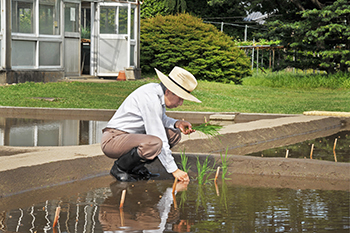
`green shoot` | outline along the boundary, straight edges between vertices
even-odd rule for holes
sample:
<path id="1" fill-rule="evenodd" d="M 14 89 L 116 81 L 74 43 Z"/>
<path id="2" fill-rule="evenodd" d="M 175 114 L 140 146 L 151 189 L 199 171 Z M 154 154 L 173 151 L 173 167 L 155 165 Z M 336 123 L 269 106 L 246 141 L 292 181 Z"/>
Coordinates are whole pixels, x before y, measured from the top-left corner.
<path id="1" fill-rule="evenodd" d="M 185 150 L 182 154 L 182 151 L 180 151 L 181 153 L 181 162 L 182 170 L 187 173 L 189 170 L 191 166 L 188 166 L 188 158 L 185 154 Z"/>
<path id="2" fill-rule="evenodd" d="M 220 135 L 219 130 L 223 127 L 219 125 L 214 125 L 207 123 L 203 123 L 203 124 L 196 126 L 191 127 L 197 131 L 200 131 L 208 136 L 214 136 L 212 137 L 218 136 Z"/>
<path id="3" fill-rule="evenodd" d="M 228 156 L 228 146 L 226 149 L 225 156 L 223 156 L 221 152 L 220 152 L 222 167 L 222 180 L 223 180 L 227 179 L 225 177 L 228 171 L 228 160 L 227 162 Z"/>
<path id="4" fill-rule="evenodd" d="M 199 157 L 197 157 L 197 162 L 198 178 L 198 184 L 200 184 L 200 185 L 208 182 L 208 177 L 211 171 L 211 168 L 209 168 L 209 157 L 208 155 L 202 165 L 201 162 L 200 164 Z"/>

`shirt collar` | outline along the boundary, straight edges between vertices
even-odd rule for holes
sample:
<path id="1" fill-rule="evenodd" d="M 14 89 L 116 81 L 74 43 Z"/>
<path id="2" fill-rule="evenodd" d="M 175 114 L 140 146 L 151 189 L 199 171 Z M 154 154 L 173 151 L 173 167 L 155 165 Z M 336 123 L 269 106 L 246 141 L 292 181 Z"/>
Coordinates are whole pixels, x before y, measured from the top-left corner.
<path id="1" fill-rule="evenodd" d="M 158 95 L 161 102 L 161 105 L 164 106 L 165 106 L 164 93 L 162 88 L 160 84 L 159 84 L 156 86 L 157 94 Z"/>

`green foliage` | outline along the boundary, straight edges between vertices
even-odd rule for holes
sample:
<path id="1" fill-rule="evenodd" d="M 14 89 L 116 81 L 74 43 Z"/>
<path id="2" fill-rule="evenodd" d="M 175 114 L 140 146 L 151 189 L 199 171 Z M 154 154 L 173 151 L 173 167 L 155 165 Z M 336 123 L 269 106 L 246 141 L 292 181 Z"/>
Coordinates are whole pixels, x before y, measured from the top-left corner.
<path id="1" fill-rule="evenodd" d="M 220 151 L 221 162 L 222 164 L 221 163 L 222 175 L 222 180 L 225 180 L 226 179 L 226 175 L 228 171 L 228 148 L 227 146 L 224 157 Z"/>
<path id="2" fill-rule="evenodd" d="M 89 28 L 86 28 L 82 27 L 81 30 L 81 38 L 88 39 L 92 38 L 91 37 L 91 32 Z"/>
<path id="3" fill-rule="evenodd" d="M 310 8 L 302 7 L 303 10 L 296 13 L 294 13 L 295 19 L 289 21 L 284 18 L 272 21 L 267 24 L 268 28 L 268 32 L 264 33 L 265 37 L 273 40 L 280 39 L 282 44 L 286 48 L 284 58 L 276 68 L 280 70 L 289 66 L 302 69 L 314 69 L 323 70 L 330 74 L 340 71 L 345 72 L 349 72 L 350 64 L 350 11 L 350 5 L 347 0 L 339 0 L 331 3 L 326 3 L 318 9 L 311 6 Z"/>
<path id="4" fill-rule="evenodd" d="M 20 21 L 18 25 L 15 25 L 15 29 L 14 30 L 15 32 L 26 33 L 32 33 L 33 29 L 32 9 L 21 9 L 20 12 L 22 12 L 19 16 L 19 21 Z"/>
<path id="5" fill-rule="evenodd" d="M 197 126 L 195 126 L 191 127 L 197 131 L 200 131 L 205 134 L 209 136 L 214 136 L 212 137 L 218 136 L 220 135 L 219 130 L 223 127 L 220 125 L 215 125 L 211 124 L 208 122 L 209 123 L 204 123 Z"/>
<path id="6" fill-rule="evenodd" d="M 231 82 L 240 83 L 242 78 L 251 74 L 249 58 L 245 55 L 243 51 L 237 48 L 231 38 L 217 30 L 214 26 L 205 23 L 200 19 L 188 14 L 180 14 L 176 16 L 157 16 L 153 18 L 142 20 L 141 31 L 141 66 L 144 73 L 153 72 L 154 67 L 165 73 L 169 73 L 174 66 L 179 66 L 184 68 L 193 73 L 197 79 L 227 83 Z"/>
<path id="7" fill-rule="evenodd" d="M 208 178 L 211 172 L 212 172 L 212 168 L 210 167 L 209 166 L 209 156 L 207 156 L 202 165 L 199 158 L 199 155 L 197 158 L 197 163 L 196 163 L 198 174 L 197 181 L 198 179 L 198 184 L 204 184 L 208 182 Z"/>
<path id="8" fill-rule="evenodd" d="M 264 45 L 268 45 L 272 46 L 274 45 L 278 45 L 282 42 L 279 40 L 275 40 L 277 41 L 271 40 L 271 41 L 261 38 L 259 40 L 254 42 L 255 41 L 247 41 L 235 40 L 236 45 L 239 46 L 247 46 Z"/>
<path id="9" fill-rule="evenodd" d="M 169 10 L 166 5 L 166 3 L 165 1 L 153 0 L 144 0 L 144 1 L 141 7 L 141 16 L 140 14 L 141 19 L 144 19 L 152 17 L 159 15 L 167 15 L 169 14 Z"/>
<path id="10" fill-rule="evenodd" d="M 184 172 L 188 172 L 190 168 L 190 166 L 188 166 L 188 158 L 185 154 L 185 150 L 182 154 L 182 150 L 180 155 L 181 157 L 181 163 L 182 169 Z"/>
<path id="11" fill-rule="evenodd" d="M 261 75 L 245 78 L 243 80 L 243 85 L 252 86 L 279 87 L 278 88 L 282 87 L 286 88 L 301 89 L 326 88 L 335 89 L 343 88 L 344 89 L 350 89 L 350 73 L 344 73 L 340 72 L 335 74 L 310 74 L 306 75 L 302 73 L 280 72 L 276 73 L 269 73 L 265 75 Z"/>

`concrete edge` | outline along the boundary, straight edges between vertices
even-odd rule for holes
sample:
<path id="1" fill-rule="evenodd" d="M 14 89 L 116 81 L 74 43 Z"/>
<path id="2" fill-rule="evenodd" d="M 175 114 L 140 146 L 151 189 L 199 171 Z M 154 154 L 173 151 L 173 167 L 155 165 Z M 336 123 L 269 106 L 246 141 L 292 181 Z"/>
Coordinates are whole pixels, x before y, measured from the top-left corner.
<path id="1" fill-rule="evenodd" d="M 49 108 L 27 107 L 22 107 L 0 106 L 0 116 L 3 117 L 14 118 L 43 119 L 49 119 L 53 120 L 66 119 L 87 120 L 108 121 L 112 117 L 116 110 L 117 109 L 92 109 L 76 108 L 78 109 L 70 108 Z M 203 123 L 207 120 L 220 121 L 226 121 L 238 123 L 258 120 L 263 119 L 273 119 L 283 117 L 297 116 L 303 114 L 279 114 L 257 113 L 222 112 L 204 112 L 182 111 L 167 111 L 167 116 L 179 119 L 184 119 L 194 123 Z"/>
<path id="2" fill-rule="evenodd" d="M 313 188 L 345 190 L 349 190 L 350 172 L 350 164 L 344 163 L 338 163 L 327 161 L 321 161 L 305 159 L 279 158 L 265 158 L 246 156 L 228 155 L 227 159 L 229 177 L 235 179 L 243 175 L 259 177 L 279 178 L 282 183 L 275 181 L 275 186 L 281 186 L 285 179 L 298 179 L 300 187 L 303 182 L 310 183 L 314 183 Z M 62 185 L 108 175 L 114 160 L 100 154 L 91 157 L 77 158 L 40 164 L 32 166 L 27 166 L 0 172 L 0 198 L 8 197 L 38 190 Z M 194 178 L 197 173 L 196 163 L 198 157 L 201 164 L 208 156 L 210 166 L 215 164 L 215 168 L 222 165 L 220 154 L 190 154 L 186 154 L 190 168 L 189 175 Z M 153 172 L 157 172 L 161 174 L 160 179 L 173 179 L 172 175 L 165 171 L 159 160 L 154 161 L 156 162 L 146 166 Z M 181 153 L 172 153 L 177 164 L 181 164 Z M 318 173 L 313 173 L 311 167 L 321 168 Z M 214 171 L 210 175 L 213 179 Z M 270 169 L 263 169 L 267 167 Z M 305 188 L 311 188 L 306 186 Z"/>

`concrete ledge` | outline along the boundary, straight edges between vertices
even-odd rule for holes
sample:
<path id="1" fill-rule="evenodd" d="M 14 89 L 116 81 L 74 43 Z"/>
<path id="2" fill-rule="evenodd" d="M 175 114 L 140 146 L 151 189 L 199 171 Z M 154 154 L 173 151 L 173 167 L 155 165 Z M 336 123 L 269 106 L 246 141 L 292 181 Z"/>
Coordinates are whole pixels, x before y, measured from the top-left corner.
<path id="1" fill-rule="evenodd" d="M 321 116 L 295 116 L 291 117 L 285 117 L 274 119 L 266 119 L 243 123 L 226 125 L 218 132 L 222 135 L 215 137 L 209 137 L 197 131 L 189 136 L 184 136 L 181 142 L 172 149 L 175 151 L 184 151 L 192 153 L 194 152 L 215 153 L 225 152 L 227 148 L 229 154 L 241 155 L 261 151 L 267 149 L 296 143 L 318 137 L 328 136 L 345 129 L 345 125 L 340 118 L 336 118 Z"/>
<path id="2" fill-rule="evenodd" d="M 0 106 L 0 117 L 15 118 L 42 119 L 60 120 L 65 119 L 87 120 L 108 121 L 112 117 L 116 110 L 114 109 L 83 109 L 61 108 L 47 108 L 25 107 L 14 107 Z M 297 116 L 299 115 L 287 114 L 264 114 L 248 113 L 226 112 L 202 112 L 180 111 L 167 111 L 167 116 L 177 119 L 184 119 L 194 124 L 200 124 L 205 122 L 205 120 L 220 121 L 229 121 L 232 123 L 238 123 L 247 122 L 264 119 L 274 119 L 284 117 Z"/>
<path id="3" fill-rule="evenodd" d="M 7 170 L 0 171 L 0 204 L 2 198 L 34 192 L 52 187 L 64 185 L 93 178 L 109 176 L 109 171 L 114 161 L 101 154 L 97 149 L 98 145 L 90 145 L 83 148 L 75 147 L 68 150 L 63 149 L 55 151 L 42 149 L 38 154 L 47 153 L 46 161 L 38 160 L 38 156 L 33 152 L 16 155 L 24 160 L 32 161 L 32 165 L 28 164 L 28 166 L 22 164 Z M 251 175 L 260 180 L 269 180 L 273 178 L 275 181 L 269 184 L 271 187 L 310 188 L 310 184 L 314 188 L 338 190 L 349 190 L 350 172 L 350 164 L 346 163 L 338 163 L 305 159 L 265 158 L 230 155 L 228 159 L 229 168 L 228 175 L 235 183 L 240 182 L 237 177 L 243 177 L 247 180 Z M 194 154 L 186 153 L 191 168 L 189 172 L 190 177 L 196 177 L 197 171 L 195 164 L 199 155 L 201 164 L 209 154 Z M 147 166 L 151 171 L 160 173 L 162 175 L 157 179 L 173 179 L 172 175 L 166 172 L 160 162 L 158 160 Z M 219 155 L 209 155 L 209 163 L 212 165 L 221 166 L 221 159 Z M 173 153 L 175 160 L 180 165 L 181 158 L 179 153 Z M 89 154 L 81 154 L 86 151 L 90 148 L 92 152 Z M 60 156 L 66 153 L 66 158 L 59 160 Z M 289 180 L 289 187 L 284 181 Z M 215 176 L 214 171 L 211 176 Z"/>
<path id="4" fill-rule="evenodd" d="M 0 84 L 4 84 L 8 83 L 10 84 L 14 83 L 35 82 L 55 82 L 60 80 L 64 78 L 64 71 L 63 69 L 61 70 L 48 71 L 34 70 L 1 70 L 0 73 Z"/>
<path id="5" fill-rule="evenodd" d="M 115 110 L 91 109 L 81 109 L 59 108 L 42 108 L 20 107 L 14 107 L 0 106 L 0 117 L 15 118 L 40 119 L 62 120 L 67 119 L 72 120 L 70 119 L 77 120 L 89 120 L 104 121 L 108 121 L 114 114 Z"/>

